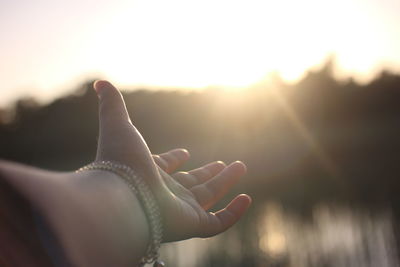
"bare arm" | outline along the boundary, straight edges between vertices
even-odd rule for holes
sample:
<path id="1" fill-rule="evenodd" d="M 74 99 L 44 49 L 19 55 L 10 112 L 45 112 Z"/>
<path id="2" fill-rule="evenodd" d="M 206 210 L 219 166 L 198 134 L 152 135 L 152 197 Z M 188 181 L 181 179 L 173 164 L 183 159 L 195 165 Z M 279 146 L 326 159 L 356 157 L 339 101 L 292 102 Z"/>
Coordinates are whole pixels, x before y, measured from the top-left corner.
<path id="1" fill-rule="evenodd" d="M 1 177 L 9 183 L 41 213 L 59 242 L 64 253 L 68 260 L 78 266 L 132 266 L 143 256 L 149 239 L 149 231 L 144 213 L 137 199 L 120 178 L 111 173 L 102 171 L 91 171 L 79 173 L 70 172 L 61 173 L 46 171 L 18 164 L 3 161 L 0 165 Z"/>

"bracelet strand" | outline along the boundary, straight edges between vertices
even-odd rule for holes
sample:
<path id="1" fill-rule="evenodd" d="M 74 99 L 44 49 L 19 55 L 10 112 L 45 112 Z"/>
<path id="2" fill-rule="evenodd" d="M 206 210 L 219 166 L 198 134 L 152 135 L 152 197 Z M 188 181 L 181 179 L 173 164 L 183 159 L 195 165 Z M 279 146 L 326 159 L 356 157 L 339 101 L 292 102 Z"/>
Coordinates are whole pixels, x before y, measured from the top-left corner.
<path id="1" fill-rule="evenodd" d="M 139 266 L 143 266 L 147 263 L 151 263 L 155 262 L 154 266 L 165 266 L 162 262 L 158 261 L 159 254 L 159 250 L 162 240 L 162 233 L 163 231 L 160 211 L 153 194 L 143 179 L 139 176 L 128 166 L 118 163 L 110 161 L 97 161 L 99 162 L 94 162 L 79 169 L 77 172 L 88 170 L 103 170 L 111 172 L 122 178 L 127 185 L 138 198 L 145 212 L 150 228 L 151 239 L 147 248 L 146 255 L 140 260 Z"/>

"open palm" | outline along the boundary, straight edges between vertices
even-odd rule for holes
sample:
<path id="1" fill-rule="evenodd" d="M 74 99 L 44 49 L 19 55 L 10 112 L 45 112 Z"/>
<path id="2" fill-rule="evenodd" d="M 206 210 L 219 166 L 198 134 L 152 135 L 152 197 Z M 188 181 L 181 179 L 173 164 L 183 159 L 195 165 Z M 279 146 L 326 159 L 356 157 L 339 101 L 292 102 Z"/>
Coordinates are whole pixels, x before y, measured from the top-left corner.
<path id="1" fill-rule="evenodd" d="M 100 134 L 96 160 L 107 160 L 116 161 L 128 165 L 144 178 L 156 198 L 161 210 L 164 227 L 164 241 L 172 241 L 185 239 L 193 237 L 205 237 L 212 236 L 224 231 L 237 222 L 250 204 L 251 200 L 247 195 L 239 195 L 225 208 L 215 213 L 207 211 L 221 199 L 246 171 L 245 164 L 236 161 L 228 166 L 221 162 L 214 162 L 188 172 L 182 172 L 172 173 L 189 158 L 188 152 L 182 149 L 178 149 L 159 155 L 152 156 L 144 140 L 131 121 L 122 96 L 116 88 L 106 81 L 97 81 L 94 86 L 100 98 Z"/>

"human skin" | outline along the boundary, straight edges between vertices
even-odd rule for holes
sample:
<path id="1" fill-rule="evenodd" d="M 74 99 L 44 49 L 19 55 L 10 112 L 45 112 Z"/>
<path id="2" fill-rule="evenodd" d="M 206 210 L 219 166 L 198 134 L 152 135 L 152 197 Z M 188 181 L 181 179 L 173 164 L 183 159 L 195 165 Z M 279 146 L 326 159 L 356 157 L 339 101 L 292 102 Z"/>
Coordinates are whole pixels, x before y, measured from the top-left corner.
<path id="1" fill-rule="evenodd" d="M 69 262 L 76 266 L 131 266 L 139 261 L 144 254 L 150 240 L 148 223 L 144 212 L 136 196 L 129 189 L 121 178 L 110 172 L 98 170 L 78 172 L 53 172 L 4 161 L 0 161 L 0 178 L 6 180 L 19 192 L 23 195 L 39 210 L 54 233 Z M 191 156 L 185 149 L 177 149 L 158 155 L 152 155 L 144 140 L 131 121 L 122 96 L 118 90 L 107 81 L 97 81 L 94 86 L 99 98 L 99 117 L 100 121 L 99 138 L 96 161 L 108 160 L 127 165 L 145 180 L 155 197 L 161 211 L 164 234 L 163 242 L 177 241 L 195 237 L 209 237 L 221 233 L 236 223 L 250 205 L 251 199 L 246 195 L 240 195 L 235 198 L 223 209 L 214 213 L 208 211 L 221 199 L 246 171 L 245 165 L 237 161 L 227 166 L 221 162 L 214 162 L 188 172 L 174 172 Z"/>

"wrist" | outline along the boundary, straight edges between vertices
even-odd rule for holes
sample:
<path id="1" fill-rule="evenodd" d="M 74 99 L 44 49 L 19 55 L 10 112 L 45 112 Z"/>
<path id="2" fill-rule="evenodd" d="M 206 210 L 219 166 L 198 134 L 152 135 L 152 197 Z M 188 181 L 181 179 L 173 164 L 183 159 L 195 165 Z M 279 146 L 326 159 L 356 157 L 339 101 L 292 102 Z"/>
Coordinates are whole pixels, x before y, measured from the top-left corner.
<path id="1" fill-rule="evenodd" d="M 159 254 L 159 248 L 162 240 L 163 228 L 160 211 L 154 196 L 143 177 L 137 175 L 137 173 L 127 166 L 117 162 L 107 161 L 97 161 L 85 166 L 77 171 L 80 172 L 90 170 L 101 170 L 110 172 L 117 175 L 130 189 L 133 194 L 137 197 L 144 211 L 150 231 L 150 241 L 147 247 L 146 254 L 141 259 L 139 265 L 141 266 L 147 263 L 164 264 L 158 260 Z"/>
<path id="2" fill-rule="evenodd" d="M 63 192 L 58 195 L 58 202 L 49 210 L 49 218 L 67 254 L 73 263 L 79 266 L 98 266 L 102 265 L 117 266 L 132 266 L 133 263 L 138 262 L 145 253 L 149 238 L 149 229 L 144 212 L 137 198 L 119 177 L 109 172 L 97 170 L 74 173 L 65 173 L 61 180 L 66 181 Z"/>

